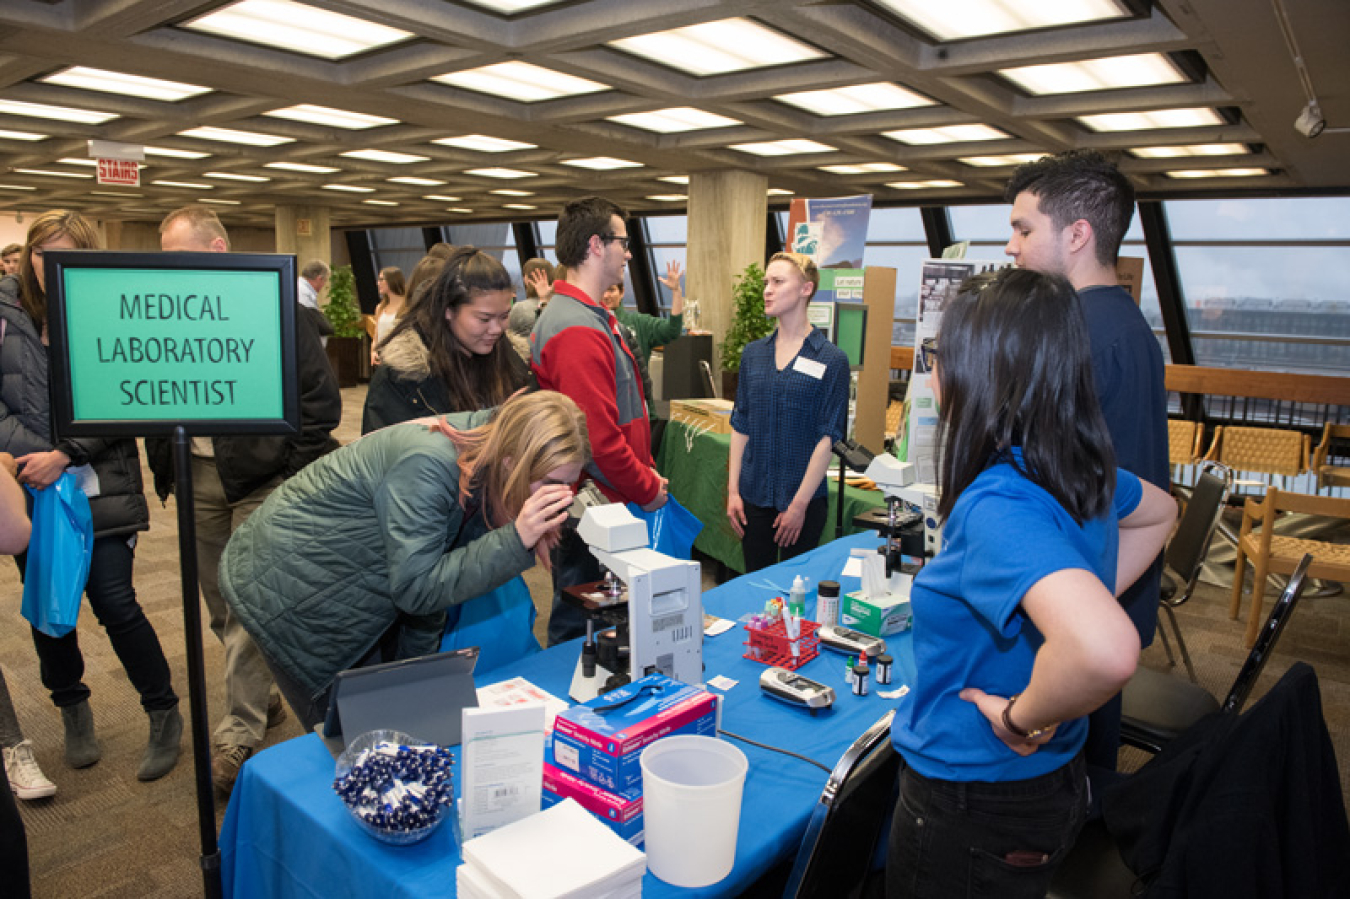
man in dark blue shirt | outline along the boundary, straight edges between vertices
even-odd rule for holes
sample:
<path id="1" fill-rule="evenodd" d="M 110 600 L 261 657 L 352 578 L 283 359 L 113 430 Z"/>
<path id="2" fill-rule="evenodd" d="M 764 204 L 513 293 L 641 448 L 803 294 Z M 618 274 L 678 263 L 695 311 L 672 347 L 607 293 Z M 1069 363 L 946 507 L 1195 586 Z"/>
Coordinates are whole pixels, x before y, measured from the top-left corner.
<path id="1" fill-rule="evenodd" d="M 1119 466 L 1165 490 L 1170 486 L 1167 438 L 1167 400 L 1162 353 L 1158 341 L 1129 293 L 1119 286 L 1115 267 L 1120 245 L 1134 213 L 1134 189 L 1117 168 L 1096 151 L 1068 151 L 1021 166 L 1015 172 L 1004 194 L 1011 203 L 1012 235 L 1004 250 L 1022 267 L 1067 278 L 1079 294 L 1089 331 L 1095 387 L 1113 443 Z M 1118 598 L 1139 631 L 1142 646 L 1151 645 L 1156 625 L 1162 557 Z M 1116 698 L 1092 715 L 1086 752 L 1088 765 L 1115 770 L 1119 741 L 1120 698 Z"/>

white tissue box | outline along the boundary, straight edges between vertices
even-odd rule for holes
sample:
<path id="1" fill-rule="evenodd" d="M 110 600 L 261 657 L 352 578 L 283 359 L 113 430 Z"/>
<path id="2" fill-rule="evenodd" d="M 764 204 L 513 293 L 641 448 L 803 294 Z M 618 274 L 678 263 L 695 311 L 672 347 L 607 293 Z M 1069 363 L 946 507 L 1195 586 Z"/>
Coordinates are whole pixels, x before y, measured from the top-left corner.
<path id="1" fill-rule="evenodd" d="M 912 613 L 908 595 L 889 592 L 879 597 L 867 597 L 860 590 L 846 595 L 842 610 L 842 623 L 846 626 L 872 636 L 882 638 L 908 630 L 912 624 Z"/>

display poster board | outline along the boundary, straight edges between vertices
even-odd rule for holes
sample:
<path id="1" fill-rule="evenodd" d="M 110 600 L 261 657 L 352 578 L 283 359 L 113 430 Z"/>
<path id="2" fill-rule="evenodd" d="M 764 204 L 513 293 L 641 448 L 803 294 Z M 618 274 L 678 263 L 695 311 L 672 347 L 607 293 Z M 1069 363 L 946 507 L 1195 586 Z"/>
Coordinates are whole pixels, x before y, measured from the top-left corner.
<path id="1" fill-rule="evenodd" d="M 872 195 L 858 195 L 853 197 L 809 199 L 795 198 L 790 205 L 788 226 L 787 249 L 810 256 L 822 271 L 828 268 L 862 269 L 872 201 Z"/>
<path id="2" fill-rule="evenodd" d="M 926 339 L 937 336 L 943 311 L 947 303 L 958 295 L 960 285 L 967 277 L 1012 266 L 1009 260 L 931 259 L 923 263 L 917 300 L 914 362 L 907 394 L 908 410 L 904 439 L 898 442 L 897 455 L 901 460 L 915 463 L 918 481 L 925 483 L 937 483 L 936 437 L 938 418 L 931 381 L 931 373 L 924 367 L 920 345 Z"/>
<path id="3" fill-rule="evenodd" d="M 167 436 L 181 423 L 192 436 L 228 434 L 291 434 L 300 430 L 296 350 L 296 269 L 294 256 L 270 254 L 55 251 L 46 254 L 54 429 L 59 436 Z"/>

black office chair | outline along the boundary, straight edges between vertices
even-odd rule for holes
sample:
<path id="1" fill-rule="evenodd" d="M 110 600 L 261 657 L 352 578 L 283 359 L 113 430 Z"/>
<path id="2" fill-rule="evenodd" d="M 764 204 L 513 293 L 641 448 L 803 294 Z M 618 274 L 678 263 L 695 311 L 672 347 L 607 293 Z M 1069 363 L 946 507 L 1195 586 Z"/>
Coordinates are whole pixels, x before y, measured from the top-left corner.
<path id="1" fill-rule="evenodd" d="M 1194 487 L 1181 519 L 1173 534 L 1165 552 L 1160 598 L 1160 609 L 1169 621 L 1190 680 L 1196 682 L 1194 667 L 1173 609 L 1185 603 L 1192 595 L 1202 570 L 1222 511 L 1228 498 L 1231 473 L 1227 467 L 1215 462 L 1201 463 Z M 1170 663 L 1176 665 L 1165 628 L 1159 626 L 1158 632 Z"/>
<path id="2" fill-rule="evenodd" d="M 1217 711 L 1234 714 L 1241 711 L 1304 589 L 1307 570 L 1313 557 L 1306 554 L 1295 570 L 1222 703 L 1196 684 L 1141 666 L 1124 688 L 1121 730 L 1122 742 L 1154 753 L 1207 715 Z"/>
<path id="3" fill-rule="evenodd" d="M 835 766 L 813 811 L 783 894 L 784 899 L 855 899 L 860 896 L 869 874 L 879 841 L 894 807 L 896 774 L 899 760 L 890 743 L 890 729 L 894 711 L 889 711 L 851 745 Z"/>

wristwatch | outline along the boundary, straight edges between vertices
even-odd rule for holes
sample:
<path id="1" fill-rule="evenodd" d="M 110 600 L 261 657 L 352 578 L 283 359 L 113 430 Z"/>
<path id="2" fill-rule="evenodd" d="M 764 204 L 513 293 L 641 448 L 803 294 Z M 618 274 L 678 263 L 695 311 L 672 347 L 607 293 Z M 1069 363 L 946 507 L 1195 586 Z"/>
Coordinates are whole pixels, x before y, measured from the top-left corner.
<path id="1" fill-rule="evenodd" d="M 1019 727 L 1012 721 L 1010 713 L 1012 706 L 1021 694 L 1014 694 L 1002 710 L 1001 721 L 1006 730 L 1025 740 L 1033 739 L 1045 733 L 1050 728 L 1046 727 L 1038 727 L 1030 731 L 1026 731 Z"/>

